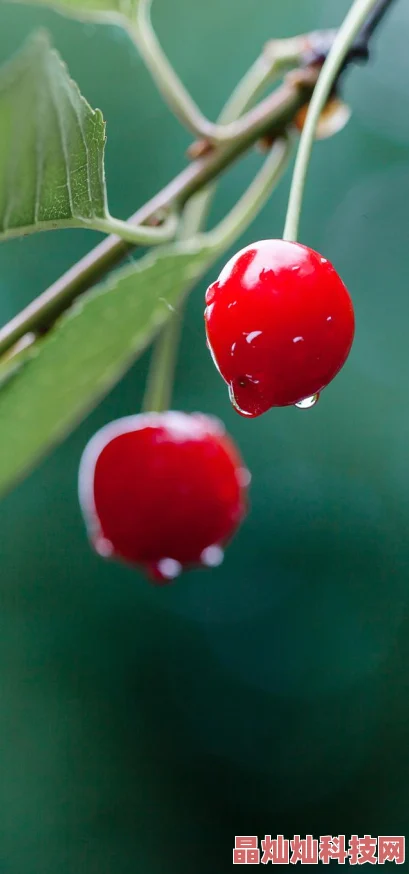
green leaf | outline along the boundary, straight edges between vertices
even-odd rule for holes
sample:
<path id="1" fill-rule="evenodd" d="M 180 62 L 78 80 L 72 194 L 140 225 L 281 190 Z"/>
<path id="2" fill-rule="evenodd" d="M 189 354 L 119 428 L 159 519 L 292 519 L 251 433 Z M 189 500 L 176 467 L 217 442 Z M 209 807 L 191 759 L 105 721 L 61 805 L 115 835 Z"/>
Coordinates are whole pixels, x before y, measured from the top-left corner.
<path id="1" fill-rule="evenodd" d="M 14 376 L 16 372 L 20 369 L 27 359 L 31 357 L 33 349 L 33 342 L 28 337 L 29 341 L 26 345 L 24 342 L 16 345 L 12 351 L 4 356 L 0 360 L 0 391 L 6 382 Z"/>
<path id="2" fill-rule="evenodd" d="M 115 383 L 149 343 L 199 277 L 204 273 L 216 255 L 213 248 L 203 247 L 197 239 L 195 243 L 183 243 L 157 249 L 135 264 L 113 274 L 108 283 L 83 296 L 45 338 L 35 344 L 33 355 L 0 387 L 0 493 L 6 492 L 48 450 L 62 439 Z"/>
<path id="3" fill-rule="evenodd" d="M 80 226 L 108 216 L 103 164 L 105 139 L 104 122 L 100 111 L 91 108 L 69 76 L 66 68 L 43 34 L 31 38 L 21 52 L 0 70 L 0 239 L 51 228 Z"/>

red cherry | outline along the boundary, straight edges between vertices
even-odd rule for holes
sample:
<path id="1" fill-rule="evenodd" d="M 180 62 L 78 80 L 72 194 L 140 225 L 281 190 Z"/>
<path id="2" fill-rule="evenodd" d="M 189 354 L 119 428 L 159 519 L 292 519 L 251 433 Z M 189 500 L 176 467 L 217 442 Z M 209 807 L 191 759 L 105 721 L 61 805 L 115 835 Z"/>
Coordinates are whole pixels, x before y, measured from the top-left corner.
<path id="1" fill-rule="evenodd" d="M 232 535 L 246 513 L 245 488 L 250 478 L 235 446 L 218 420 L 201 414 L 185 414 L 178 411 L 135 415 L 114 421 L 97 432 L 86 447 L 81 461 L 79 477 L 79 496 L 90 538 L 97 552 L 106 557 L 115 556 L 131 564 L 140 565 L 157 581 L 168 582 L 188 566 L 199 565 L 216 566 L 223 558 L 222 546 Z"/>
<path id="2" fill-rule="evenodd" d="M 348 291 L 330 262 L 311 249 L 300 244 L 281 240 L 265 240 L 251 245 L 240 251 L 227 263 L 216 282 L 207 289 L 205 319 L 208 345 L 216 365 L 227 384 L 232 402 L 240 414 L 255 418 L 272 407 L 298 404 L 315 396 L 333 379 L 346 361 L 354 337 L 354 310 Z"/>

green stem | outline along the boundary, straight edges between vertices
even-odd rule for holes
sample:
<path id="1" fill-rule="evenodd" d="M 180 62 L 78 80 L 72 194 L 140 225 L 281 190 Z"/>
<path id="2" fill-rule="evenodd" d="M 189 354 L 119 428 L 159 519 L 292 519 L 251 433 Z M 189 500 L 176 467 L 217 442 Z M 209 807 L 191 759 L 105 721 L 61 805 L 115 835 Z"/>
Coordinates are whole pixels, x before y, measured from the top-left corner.
<path id="1" fill-rule="evenodd" d="M 301 137 L 293 174 L 283 238 L 292 241 L 297 240 L 299 223 L 307 172 L 318 122 L 322 111 L 330 95 L 333 86 L 354 41 L 369 14 L 377 4 L 378 0 L 355 0 L 336 35 L 335 39 L 323 66 L 312 96 Z"/>
<path id="2" fill-rule="evenodd" d="M 287 165 L 291 149 L 291 138 L 287 137 L 276 141 L 261 169 L 243 196 L 225 219 L 214 229 L 204 236 L 206 243 L 214 248 L 215 257 L 225 251 L 248 226 L 264 205 L 279 180 Z M 182 311 L 180 307 L 170 318 L 160 334 L 154 345 L 143 404 L 144 411 L 161 412 L 170 408 L 176 361 L 182 321 Z M 187 209 L 181 224 L 177 239 L 186 239 L 200 232 L 204 215 L 196 214 L 195 225 L 187 221 Z"/>
<path id="3" fill-rule="evenodd" d="M 241 135 L 243 128 L 241 118 L 257 101 L 264 91 L 288 70 L 302 64 L 305 50 L 305 36 L 277 40 L 271 40 L 262 55 L 257 59 L 237 85 L 224 107 L 217 121 L 216 129 L 217 133 L 213 141 L 221 143 L 230 141 Z"/>
<path id="4" fill-rule="evenodd" d="M 182 322 L 182 313 L 180 309 L 172 315 L 154 343 L 143 404 L 143 410 L 147 412 L 161 412 L 169 409 L 171 403 L 175 369 Z"/>
<path id="5" fill-rule="evenodd" d="M 262 206 L 286 166 L 289 149 L 289 138 L 278 141 L 252 184 L 228 216 L 209 234 L 209 238 L 220 252 L 228 247 L 249 223 Z M 150 365 L 143 406 L 144 411 L 162 411 L 169 408 L 171 401 L 175 367 L 182 322 L 182 312 L 180 308 L 170 319 L 155 342 Z M 228 122 L 235 120 L 256 100 L 258 95 L 272 79 L 275 66 L 259 58 L 236 88 L 221 114 L 220 120 Z M 214 186 L 209 187 L 205 192 L 187 203 L 183 213 L 183 218 L 179 226 L 178 239 L 185 239 L 198 233 L 203 227 L 207 213 L 207 206 L 212 195 Z M 282 62 L 275 65 L 277 74 L 282 67 Z"/>
<path id="6" fill-rule="evenodd" d="M 306 41 L 306 37 L 295 37 L 281 40 L 271 40 L 263 54 L 257 59 L 237 85 L 224 107 L 217 121 L 217 125 L 227 125 L 234 122 L 244 114 L 258 99 L 266 88 L 272 85 L 285 71 L 302 64 Z"/>
<path id="7" fill-rule="evenodd" d="M 243 233 L 265 204 L 287 168 L 292 148 L 292 138 L 288 135 L 276 140 L 269 154 L 260 170 L 246 191 L 227 216 L 210 232 L 206 235 L 209 243 L 222 252 L 226 249 Z"/>
<path id="8" fill-rule="evenodd" d="M 172 241 L 176 234 L 179 219 L 176 210 L 168 215 L 162 223 L 154 226 L 135 224 L 117 219 L 111 216 L 104 218 L 95 217 L 89 220 L 74 218 L 52 221 L 42 221 L 31 225 L 15 227 L 0 233 L 0 242 L 6 241 L 16 238 L 26 236 L 45 231 L 78 228 L 99 231 L 107 235 L 114 235 L 132 246 L 153 246 Z"/>
<path id="9" fill-rule="evenodd" d="M 161 412 L 169 409 L 171 402 L 178 349 L 183 319 L 183 304 L 173 313 L 155 341 L 153 349 L 142 407 L 145 412 Z M 185 240 L 199 232 L 201 228 L 199 217 L 194 227 L 187 224 L 184 212 L 180 220 L 177 235 L 179 241 Z"/>
<path id="10" fill-rule="evenodd" d="M 150 10 L 152 0 L 139 0 L 135 22 L 129 26 L 129 34 L 135 43 L 159 90 L 169 106 L 182 123 L 197 136 L 207 138 L 212 136 L 215 127 L 203 114 L 183 84 L 169 61 L 160 44 L 151 23 Z"/>
<path id="11" fill-rule="evenodd" d="M 232 93 L 224 107 L 218 119 L 218 124 L 227 125 L 242 117 L 256 102 L 266 88 L 274 82 L 284 70 L 301 62 L 305 42 L 304 38 L 295 38 L 286 40 L 278 40 L 270 43 L 268 61 L 265 55 L 261 55 L 249 69 Z M 211 185 L 190 199 L 186 206 L 185 213 L 185 221 L 194 225 L 198 219 L 202 228 L 208 214 L 216 186 Z"/>
<path id="12" fill-rule="evenodd" d="M 297 37 L 285 40 L 271 41 L 268 54 L 262 55 L 239 84 L 233 93 L 216 124 L 206 118 L 181 81 L 163 50 L 152 26 L 150 12 L 152 0 L 139 0 L 135 21 L 130 24 L 129 33 L 136 45 L 158 88 L 168 105 L 183 124 L 197 136 L 214 144 L 226 144 L 240 137 L 244 129 L 237 121 L 250 103 L 247 99 L 250 85 L 251 103 L 255 101 L 257 95 L 282 72 L 292 66 L 296 66 L 301 61 L 305 43 L 305 37 Z M 253 88 L 254 81 L 258 83 L 257 88 Z M 275 51 L 274 42 L 277 47 Z"/>
<path id="13" fill-rule="evenodd" d="M 152 246 L 172 241 L 175 237 L 178 225 L 178 216 L 174 213 L 169 215 L 162 225 L 156 227 L 152 227 L 141 225 L 134 225 L 110 216 L 106 219 L 101 219 L 95 218 L 89 224 L 89 226 L 108 235 L 113 234 L 131 245 Z"/>

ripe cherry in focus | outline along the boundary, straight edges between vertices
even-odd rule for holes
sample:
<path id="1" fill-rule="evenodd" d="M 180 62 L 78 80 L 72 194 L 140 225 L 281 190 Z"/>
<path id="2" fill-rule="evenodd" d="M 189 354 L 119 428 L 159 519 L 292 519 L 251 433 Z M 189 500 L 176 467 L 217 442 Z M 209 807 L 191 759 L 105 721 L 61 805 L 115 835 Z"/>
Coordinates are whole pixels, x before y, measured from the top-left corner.
<path id="1" fill-rule="evenodd" d="M 232 536 L 246 513 L 246 490 L 250 477 L 233 442 L 226 434 L 222 422 L 201 414 L 185 414 L 178 411 L 135 415 L 112 422 L 97 432 L 86 447 L 81 461 L 79 477 L 79 496 L 89 535 L 96 551 L 104 557 L 116 557 L 134 565 L 139 565 L 157 582 L 169 582 L 187 567 L 196 565 L 217 566 L 223 559 L 222 545 Z"/>
<path id="2" fill-rule="evenodd" d="M 209 287 L 206 294 L 205 321 L 208 345 L 217 368 L 228 385 L 232 402 L 239 413 L 249 417 L 259 416 L 272 407 L 298 404 L 304 407 L 311 406 L 319 393 L 336 375 L 347 359 L 354 338 L 354 314 L 352 302 L 346 287 L 329 261 L 311 249 L 300 244 L 281 240 L 266 240 L 253 244 L 242 250 L 227 263 L 216 282 Z"/>

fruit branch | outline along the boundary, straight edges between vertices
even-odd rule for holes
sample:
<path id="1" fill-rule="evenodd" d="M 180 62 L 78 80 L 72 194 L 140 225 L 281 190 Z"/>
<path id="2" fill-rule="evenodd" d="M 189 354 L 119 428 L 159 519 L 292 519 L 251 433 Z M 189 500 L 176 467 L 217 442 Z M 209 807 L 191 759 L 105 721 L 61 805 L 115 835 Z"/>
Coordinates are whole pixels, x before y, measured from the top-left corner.
<path id="1" fill-rule="evenodd" d="M 305 39 L 309 49 L 305 63 L 286 77 L 280 86 L 241 118 L 233 140 L 214 146 L 191 162 L 184 170 L 132 216 L 128 223 L 132 226 L 148 225 L 169 212 L 180 211 L 195 194 L 204 190 L 241 156 L 266 135 L 272 141 L 286 132 L 300 108 L 310 101 L 319 75 L 319 65 L 324 62 L 336 37 L 336 31 L 314 33 Z M 136 245 L 114 236 L 109 236 L 78 262 L 12 320 L 0 330 L 0 355 L 4 354 L 29 332 L 40 334 L 48 330 L 59 316 L 81 295 L 108 273 Z M 393 0 L 361 0 L 370 14 L 346 55 L 341 58 L 342 71 L 348 63 L 367 56 L 368 41 Z M 260 61 L 252 70 L 253 77 L 258 77 L 260 91 L 268 80 Z M 235 97 L 244 98 L 239 85 Z M 243 79 L 244 94 L 247 85 Z"/>
<path id="2" fill-rule="evenodd" d="M 233 142 L 215 149 L 194 161 L 131 217 L 130 224 L 139 226 L 150 222 L 165 210 L 182 208 L 192 196 L 203 189 L 264 135 L 279 136 L 290 124 L 296 113 L 311 95 L 317 76 L 317 71 L 306 68 L 295 81 L 289 78 L 265 100 L 247 114 L 248 124 L 240 138 Z M 18 315 L 0 330 L 0 356 L 9 350 L 21 337 L 30 332 L 40 333 L 48 330 L 56 319 L 66 310 L 77 297 L 86 291 L 122 260 L 135 246 L 115 236 L 109 236 L 70 269 Z"/>
<path id="3" fill-rule="evenodd" d="M 354 52 L 361 51 L 362 56 L 366 57 L 369 50 L 369 42 L 376 29 L 383 19 L 391 4 L 392 0 L 377 0 L 373 9 L 364 22 L 354 43 Z"/>
<path id="4" fill-rule="evenodd" d="M 136 45 L 160 92 L 175 115 L 193 134 L 208 144 L 216 145 L 229 142 L 237 138 L 243 131 L 243 127 L 238 121 L 240 115 L 235 112 L 236 103 L 241 103 L 242 94 L 248 83 L 256 74 L 260 76 L 259 91 L 273 81 L 278 71 L 283 71 L 289 66 L 296 66 L 302 63 L 306 40 L 305 36 L 273 41 L 276 47 L 271 63 L 267 55 L 262 55 L 244 78 L 242 84 L 232 96 L 219 120 L 215 123 L 205 117 L 181 81 L 164 52 L 152 26 L 150 14 L 152 0 L 139 0 L 135 17 L 128 27 L 128 32 Z"/>
<path id="5" fill-rule="evenodd" d="M 150 13 L 152 0 L 139 0 L 135 17 L 129 27 L 129 32 L 148 68 L 160 92 L 173 112 L 186 127 L 197 136 L 214 145 L 225 143 L 234 139 L 240 134 L 241 126 L 236 118 L 222 117 L 215 123 L 205 117 L 181 81 L 165 53 L 152 26 Z M 366 58 L 368 54 L 368 44 L 371 36 L 392 0 L 375 0 L 375 6 L 361 30 L 358 42 L 354 45 L 353 54 L 355 58 Z M 285 53 L 275 60 L 274 68 L 271 72 L 274 79 L 275 68 L 280 66 L 284 69 L 292 54 L 293 66 L 297 66 L 302 60 L 303 50 L 305 50 L 306 36 L 280 41 Z M 266 54 L 264 59 L 264 76 L 266 85 L 269 79 L 269 72 L 266 68 Z M 331 39 L 332 32 L 327 32 Z M 314 37 L 321 37 L 318 32 Z"/>

